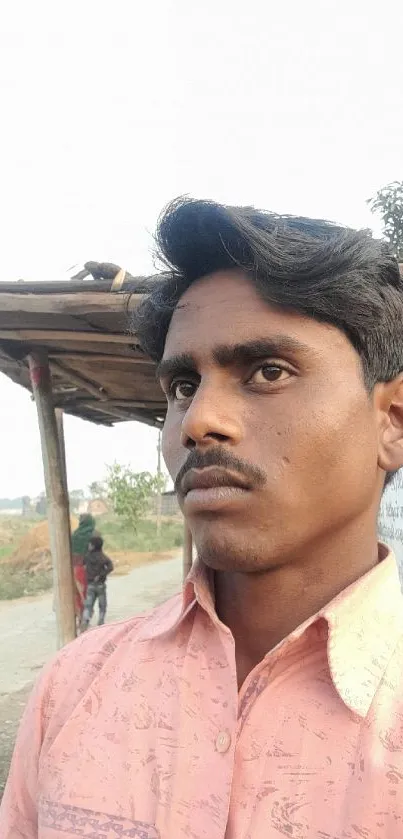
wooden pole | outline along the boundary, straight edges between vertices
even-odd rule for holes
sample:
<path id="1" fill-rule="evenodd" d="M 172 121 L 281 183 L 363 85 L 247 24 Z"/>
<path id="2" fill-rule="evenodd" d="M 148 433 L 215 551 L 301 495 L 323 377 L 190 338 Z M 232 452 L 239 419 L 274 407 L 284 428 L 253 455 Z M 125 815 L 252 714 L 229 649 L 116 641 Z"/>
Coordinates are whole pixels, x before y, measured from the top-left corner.
<path id="1" fill-rule="evenodd" d="M 156 520 L 157 532 L 157 536 L 160 536 L 161 529 L 162 511 L 162 498 L 161 485 L 159 484 L 158 488 L 157 501 L 157 513 Z M 161 481 L 161 431 L 158 432 L 157 455 L 157 473 L 159 481 Z"/>
<path id="2" fill-rule="evenodd" d="M 50 541 L 53 569 L 53 579 L 57 628 L 57 642 L 59 648 L 76 637 L 76 627 L 74 603 L 74 585 L 71 556 L 69 509 L 65 480 L 63 476 L 63 466 L 53 399 L 51 377 L 47 354 L 43 350 L 31 353 L 28 358 L 32 388 L 36 403 L 41 441 L 43 465 L 46 491 Z"/>
<path id="3" fill-rule="evenodd" d="M 183 579 L 185 580 L 189 573 L 191 569 L 193 560 L 193 542 L 192 535 L 190 529 L 185 520 L 184 525 L 184 534 L 183 557 Z"/>
<path id="4" fill-rule="evenodd" d="M 55 414 L 58 437 L 60 451 L 61 469 L 64 489 L 66 494 L 68 505 L 69 507 L 69 500 L 68 487 L 66 458 L 64 428 L 64 414 L 62 408 L 55 408 Z"/>

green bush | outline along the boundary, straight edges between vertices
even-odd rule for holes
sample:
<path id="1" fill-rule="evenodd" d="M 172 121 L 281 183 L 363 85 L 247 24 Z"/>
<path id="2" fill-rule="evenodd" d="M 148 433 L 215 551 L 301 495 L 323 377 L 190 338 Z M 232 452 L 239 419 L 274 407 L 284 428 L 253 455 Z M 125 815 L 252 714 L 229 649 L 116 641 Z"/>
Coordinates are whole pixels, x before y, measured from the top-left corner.
<path id="1" fill-rule="evenodd" d="M 162 550 L 171 550 L 183 544 L 183 523 L 174 520 L 162 521 L 160 534 L 158 535 L 155 521 L 145 519 L 139 521 L 135 530 L 128 527 L 127 523 L 114 517 L 104 517 L 97 522 L 97 527 L 104 540 L 106 553 L 116 551 L 148 552 Z"/>
<path id="2" fill-rule="evenodd" d="M 52 587 L 52 571 L 42 571 L 29 572 L 25 569 L 5 564 L 0 566 L 0 600 L 10 600 L 26 596 L 39 594 L 46 591 Z"/>

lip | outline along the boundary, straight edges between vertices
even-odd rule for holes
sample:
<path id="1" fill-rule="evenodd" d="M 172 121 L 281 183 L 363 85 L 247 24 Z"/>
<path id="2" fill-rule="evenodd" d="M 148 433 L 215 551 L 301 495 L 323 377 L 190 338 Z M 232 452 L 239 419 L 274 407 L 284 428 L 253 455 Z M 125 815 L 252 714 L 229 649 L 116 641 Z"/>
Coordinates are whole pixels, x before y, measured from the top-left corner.
<path id="1" fill-rule="evenodd" d="M 224 507 L 244 501 L 246 495 L 250 489 L 250 485 L 239 475 L 223 469 L 215 468 L 193 469 L 187 472 L 182 482 L 181 490 L 184 500 L 184 505 L 187 512 L 202 510 L 208 511 L 221 509 Z"/>
<path id="2" fill-rule="evenodd" d="M 218 511 L 230 506 L 234 506 L 245 501 L 245 497 L 248 493 L 248 490 L 233 486 L 216 486 L 216 487 L 201 489 L 194 489 L 189 491 L 184 498 L 184 509 L 187 514 L 205 511 L 206 512 Z"/>

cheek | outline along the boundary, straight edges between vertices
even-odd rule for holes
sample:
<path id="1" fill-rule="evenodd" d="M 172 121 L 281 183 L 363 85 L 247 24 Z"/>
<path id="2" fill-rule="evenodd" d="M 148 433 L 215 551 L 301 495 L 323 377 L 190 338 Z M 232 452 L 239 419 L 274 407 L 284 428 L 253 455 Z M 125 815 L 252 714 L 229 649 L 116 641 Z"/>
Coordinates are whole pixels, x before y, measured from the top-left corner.
<path id="1" fill-rule="evenodd" d="M 346 403 L 346 399 L 323 398 L 323 390 L 319 398 L 305 399 L 298 404 L 289 404 L 289 411 L 283 403 L 280 411 L 271 411 L 270 422 L 267 418 L 250 429 L 252 442 L 259 440 L 259 451 L 255 455 L 267 464 L 269 473 L 276 464 L 278 471 L 299 472 L 304 473 L 307 468 L 312 475 L 316 472 L 322 472 L 324 478 L 329 469 L 347 462 L 352 465 L 363 460 L 370 463 L 372 449 L 376 458 L 377 444 L 376 430 L 367 402 L 360 398 L 353 398 Z"/>
<path id="2" fill-rule="evenodd" d="M 180 440 L 181 430 L 181 422 L 178 420 L 174 422 L 167 417 L 162 433 L 162 454 L 169 473 L 172 479 L 175 479 L 180 467 L 186 458 L 186 452 L 182 445 Z"/>

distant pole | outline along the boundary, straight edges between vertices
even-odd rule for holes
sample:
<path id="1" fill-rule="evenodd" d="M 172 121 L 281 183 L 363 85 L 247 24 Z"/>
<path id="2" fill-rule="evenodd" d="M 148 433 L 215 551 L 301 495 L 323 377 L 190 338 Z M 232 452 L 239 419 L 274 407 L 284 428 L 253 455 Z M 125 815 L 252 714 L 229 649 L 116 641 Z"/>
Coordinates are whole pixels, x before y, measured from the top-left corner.
<path id="1" fill-rule="evenodd" d="M 161 529 L 162 511 L 162 503 L 161 480 L 161 432 L 159 429 L 158 433 L 157 454 L 157 473 L 159 482 L 157 498 L 157 535 L 160 536 Z"/>
<path id="2" fill-rule="evenodd" d="M 32 388 L 36 403 L 41 442 L 44 473 L 47 501 L 47 509 L 53 570 L 53 579 L 57 628 L 57 643 L 59 648 L 76 637 L 76 627 L 74 603 L 74 585 L 71 555 L 69 508 L 65 474 L 62 457 L 52 391 L 52 384 L 47 353 L 43 351 L 34 351 L 28 358 Z"/>
<path id="3" fill-rule="evenodd" d="M 184 525 L 184 533 L 183 556 L 183 580 L 186 579 L 191 569 L 193 560 L 193 541 L 191 531 L 185 520 Z"/>

